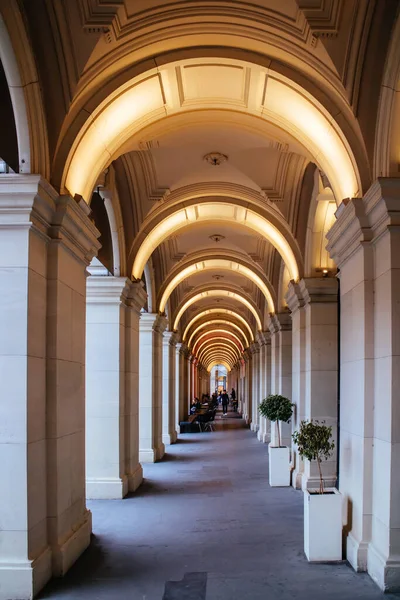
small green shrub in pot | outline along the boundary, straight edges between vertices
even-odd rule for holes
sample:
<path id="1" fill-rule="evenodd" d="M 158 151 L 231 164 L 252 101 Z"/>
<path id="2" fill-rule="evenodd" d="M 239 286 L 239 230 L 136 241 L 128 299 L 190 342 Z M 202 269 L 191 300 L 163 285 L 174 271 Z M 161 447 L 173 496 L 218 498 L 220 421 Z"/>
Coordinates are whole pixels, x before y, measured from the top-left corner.
<path id="1" fill-rule="evenodd" d="M 293 411 L 293 405 L 289 399 L 281 395 L 275 395 L 271 394 L 261 402 L 258 408 L 260 414 L 272 422 L 275 422 L 278 440 L 278 447 L 281 447 L 281 443 L 279 421 L 288 423 L 292 417 Z"/>
<path id="2" fill-rule="evenodd" d="M 308 461 L 316 460 L 318 466 L 320 481 L 319 493 L 324 494 L 324 482 L 322 477 L 321 464 L 322 460 L 326 460 L 331 456 L 335 446 L 333 441 L 331 441 L 332 433 L 332 426 L 326 426 L 324 422 L 312 421 L 301 421 L 299 431 L 293 432 L 292 437 L 294 442 L 297 446 L 300 457 L 310 460 Z"/>

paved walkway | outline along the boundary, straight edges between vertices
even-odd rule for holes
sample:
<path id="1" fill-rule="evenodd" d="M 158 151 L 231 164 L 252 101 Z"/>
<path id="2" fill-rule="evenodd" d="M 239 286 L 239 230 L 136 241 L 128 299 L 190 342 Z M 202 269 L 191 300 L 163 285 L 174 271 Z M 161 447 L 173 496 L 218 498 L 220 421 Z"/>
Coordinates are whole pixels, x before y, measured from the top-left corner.
<path id="1" fill-rule="evenodd" d="M 400 596 L 383 595 L 366 574 L 357 574 L 345 563 L 337 565 L 310 565 L 304 557 L 302 522 L 303 498 L 301 492 L 288 488 L 270 488 L 267 482 L 267 447 L 257 441 L 255 435 L 245 428 L 242 420 L 220 419 L 219 432 L 183 435 L 176 445 L 169 447 L 165 461 L 145 467 L 145 482 L 138 493 L 122 501 L 96 501 L 88 504 L 93 513 L 93 527 L 96 534 L 91 546 L 64 579 L 51 583 L 39 597 L 63 600 L 330 600 L 391 600 Z"/>

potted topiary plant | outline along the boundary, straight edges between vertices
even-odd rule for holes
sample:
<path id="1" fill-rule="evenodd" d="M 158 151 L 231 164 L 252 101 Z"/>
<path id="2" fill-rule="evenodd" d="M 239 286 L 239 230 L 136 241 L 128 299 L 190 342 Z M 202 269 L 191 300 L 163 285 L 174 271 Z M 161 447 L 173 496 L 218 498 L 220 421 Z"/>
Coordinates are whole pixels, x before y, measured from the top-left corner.
<path id="1" fill-rule="evenodd" d="M 269 444 L 269 482 L 270 486 L 290 486 L 290 470 L 289 459 L 290 451 L 289 447 L 281 445 L 281 439 L 280 422 L 289 422 L 293 413 L 293 405 L 289 399 L 281 395 L 270 394 L 267 398 L 262 401 L 259 406 L 259 411 L 262 416 L 275 423 L 277 446 Z"/>
<path id="2" fill-rule="evenodd" d="M 304 459 L 317 462 L 320 481 L 319 489 L 304 490 L 304 550 L 309 562 L 338 561 L 342 559 L 342 496 L 336 488 L 325 488 L 322 472 L 321 463 L 331 457 L 335 446 L 332 440 L 332 427 L 325 425 L 325 422 L 312 421 L 301 421 L 299 430 L 293 433 L 292 438 L 297 447 L 299 455 Z"/>

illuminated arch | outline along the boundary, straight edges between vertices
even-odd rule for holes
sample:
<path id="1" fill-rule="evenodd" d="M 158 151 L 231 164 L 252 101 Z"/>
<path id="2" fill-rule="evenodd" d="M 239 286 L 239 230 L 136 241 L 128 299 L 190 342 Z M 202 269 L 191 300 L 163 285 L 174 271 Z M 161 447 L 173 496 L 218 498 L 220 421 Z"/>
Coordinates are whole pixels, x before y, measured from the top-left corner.
<path id="1" fill-rule="evenodd" d="M 201 334 L 196 340 L 193 346 L 193 350 L 195 354 L 198 349 L 198 345 L 202 339 L 206 338 L 209 339 L 213 339 L 208 336 L 212 336 L 215 334 L 226 334 L 226 336 L 232 336 L 233 339 L 236 340 L 237 344 L 241 351 L 244 351 L 244 346 L 242 342 L 238 336 L 234 333 L 221 328 L 215 329 L 207 331 Z"/>
<path id="2" fill-rule="evenodd" d="M 236 312 L 232 310 L 224 308 L 217 308 L 213 309 L 209 309 L 203 310 L 197 315 L 192 318 L 186 327 L 182 338 L 184 342 L 186 338 L 190 329 L 193 325 L 195 323 L 206 315 L 222 314 L 230 316 L 237 319 L 240 323 L 244 325 L 248 331 L 251 341 L 254 341 L 254 336 L 251 328 L 246 320 L 243 316 Z"/>
<path id="3" fill-rule="evenodd" d="M 191 260 L 179 265 L 167 279 L 160 291 L 160 298 L 158 310 L 163 313 L 167 302 L 174 289 L 183 281 L 192 275 L 210 270 L 229 271 L 242 275 L 250 280 L 260 289 L 267 301 L 269 312 L 275 313 L 275 304 L 271 293 L 272 287 L 266 283 L 262 277 L 252 268 L 240 261 L 221 257 L 208 257 L 200 260 Z"/>
<path id="4" fill-rule="evenodd" d="M 219 297 L 228 297 L 236 300 L 248 308 L 253 315 L 256 321 L 257 327 L 261 332 L 262 328 L 262 325 L 260 317 L 254 306 L 242 295 L 237 292 L 232 292 L 228 290 L 220 289 L 210 289 L 196 294 L 184 302 L 184 303 L 178 310 L 173 323 L 173 330 L 176 331 L 182 316 L 187 309 L 196 302 L 204 298 Z"/>
<path id="5" fill-rule="evenodd" d="M 199 96 L 198 102 L 178 102 L 174 100 L 177 95 L 171 92 L 171 85 L 178 85 L 179 70 L 190 65 L 205 69 L 215 69 L 215 65 L 233 67 L 253 75 L 248 78 L 249 84 L 254 87 L 255 103 L 261 109 L 258 113 L 259 119 L 275 125 L 296 138 L 304 147 L 309 149 L 315 161 L 327 175 L 332 185 L 338 203 L 344 198 L 357 196 L 360 191 L 360 181 L 353 154 L 340 128 L 330 114 L 310 93 L 293 81 L 271 69 L 263 69 L 250 63 L 233 59 L 205 58 L 185 60 L 158 66 L 128 81 L 115 90 L 100 104 L 93 111 L 82 127 L 68 155 L 61 184 L 62 189 L 67 188 L 72 195 L 78 194 L 88 199 L 100 172 L 107 166 L 127 140 L 140 131 L 143 125 L 164 119 L 166 114 L 209 109 L 216 106 L 230 110 L 234 107 L 236 111 L 249 112 L 247 102 L 240 103 L 235 95 L 236 86 L 227 85 L 224 94 L 220 94 L 217 101 L 209 95 Z M 204 70 L 202 79 L 208 80 Z"/>
<path id="6" fill-rule="evenodd" d="M 209 367 L 210 364 L 214 365 L 218 364 L 222 364 L 224 363 L 229 364 L 229 370 L 233 369 L 234 364 L 230 359 L 222 357 L 214 356 L 210 356 L 207 362 L 206 367 L 206 368 L 209 373 L 211 369 Z"/>
<path id="7" fill-rule="evenodd" d="M 211 348 L 206 352 L 204 353 L 203 360 L 207 363 L 211 359 L 220 357 L 220 359 L 224 359 L 232 365 L 234 365 L 239 359 L 228 350 L 222 347 L 218 348 L 215 348 Z"/>
<path id="8" fill-rule="evenodd" d="M 229 331 L 228 327 L 232 328 L 239 332 L 243 337 L 247 348 L 249 345 L 249 341 L 247 337 L 242 328 L 235 323 L 227 320 L 221 319 L 211 319 L 206 321 L 200 325 L 193 331 L 188 340 L 188 346 L 191 347 L 191 341 L 198 332 L 205 327 L 210 326 L 218 325 L 222 326 L 223 324 L 227 328 L 223 330 Z"/>
<path id="9" fill-rule="evenodd" d="M 134 258 L 132 273 L 133 279 L 140 279 L 145 265 L 156 248 L 169 237 L 184 229 L 201 225 L 205 223 L 228 223 L 235 227 L 240 227 L 255 232 L 273 245 L 282 257 L 294 281 L 299 279 L 299 264 L 301 264 L 301 256 L 296 242 L 286 223 L 265 201 L 259 193 L 244 186 L 222 182 L 214 182 L 210 184 L 198 184 L 179 189 L 169 195 L 168 201 L 150 213 L 141 226 L 130 253 Z"/>
<path id="10" fill-rule="evenodd" d="M 207 371 L 209 372 L 212 370 L 213 366 L 219 365 L 219 364 L 225 367 L 228 371 L 229 373 L 232 369 L 232 368 L 229 364 L 222 360 L 212 360 L 212 362 L 206 366 Z"/>
<path id="11" fill-rule="evenodd" d="M 223 338 L 216 338 L 213 340 L 209 340 L 209 344 L 205 344 L 198 354 L 199 360 L 201 361 L 203 357 L 212 351 L 216 350 L 220 351 L 224 351 L 230 354 L 236 360 L 240 359 L 241 353 L 238 349 L 233 342 L 228 342 L 230 341 Z"/>
<path id="12" fill-rule="evenodd" d="M 238 357 L 240 357 L 241 353 L 240 349 L 236 345 L 233 341 L 221 336 L 220 337 L 216 336 L 216 337 L 206 340 L 200 344 L 199 348 L 196 350 L 195 355 L 201 360 L 202 354 L 210 348 L 216 346 L 222 346 L 231 348 Z"/>
<path id="13" fill-rule="evenodd" d="M 204 355 L 203 359 L 207 365 L 211 359 L 223 359 L 230 363 L 233 366 L 238 360 L 238 358 L 234 356 L 223 348 L 214 348 L 216 349 L 211 349 L 206 353 Z"/>
<path id="14" fill-rule="evenodd" d="M 239 359 L 241 355 L 241 352 L 233 341 L 223 337 L 216 337 L 202 343 L 201 348 L 195 353 L 201 361 L 201 357 L 211 349 L 214 348 L 223 348 L 229 351 Z"/>

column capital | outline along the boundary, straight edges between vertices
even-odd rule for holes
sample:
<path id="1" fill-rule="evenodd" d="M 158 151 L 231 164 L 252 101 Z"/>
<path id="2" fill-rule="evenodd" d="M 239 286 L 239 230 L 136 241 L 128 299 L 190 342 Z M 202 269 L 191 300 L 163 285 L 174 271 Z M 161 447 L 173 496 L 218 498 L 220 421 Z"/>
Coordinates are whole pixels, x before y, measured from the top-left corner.
<path id="1" fill-rule="evenodd" d="M 336 278 L 330 278 L 306 278 L 301 280 L 299 284 L 301 294 L 305 304 L 316 303 L 337 302 L 338 283 Z"/>
<path id="2" fill-rule="evenodd" d="M 253 342 L 249 347 L 249 350 L 252 355 L 257 354 L 260 352 L 260 348 L 258 343 L 257 342 Z"/>
<path id="3" fill-rule="evenodd" d="M 147 298 L 147 293 L 145 289 L 142 281 L 133 281 L 129 280 L 129 284 L 125 288 L 127 292 L 126 297 L 126 304 L 131 308 L 135 310 L 139 315 L 144 314 L 141 311 L 146 302 Z"/>
<path id="4" fill-rule="evenodd" d="M 260 347 L 270 344 L 270 337 L 271 335 L 269 330 L 267 331 L 261 331 L 257 333 L 256 340 L 258 343 Z"/>
<path id="5" fill-rule="evenodd" d="M 188 346 L 184 343 L 182 342 L 180 345 L 180 353 L 185 357 L 183 358 L 188 359 L 190 355 L 190 352 Z"/>
<path id="6" fill-rule="evenodd" d="M 98 240 L 100 233 L 90 219 L 90 209 L 83 199 L 77 202 L 67 195 L 60 196 L 48 182 L 39 175 L 23 174 L 7 174 L 0 177 L 0 229 L 9 229 L 34 228 L 36 232 L 47 237 L 51 243 L 61 243 L 79 260 L 88 266 L 101 246 Z"/>
<path id="7" fill-rule="evenodd" d="M 177 346 L 177 333 L 173 331 L 164 331 L 163 336 L 163 345 Z"/>
<path id="8" fill-rule="evenodd" d="M 290 310 L 292 314 L 304 306 L 304 298 L 303 298 L 299 283 L 293 281 L 289 281 L 288 290 L 285 296 L 285 299 Z"/>
<path id="9" fill-rule="evenodd" d="M 168 322 L 166 318 L 162 316 L 157 313 L 148 313 L 142 312 L 140 316 L 140 329 L 143 331 L 150 331 L 152 330 L 158 333 L 163 333 L 167 326 Z"/>
<path id="10" fill-rule="evenodd" d="M 243 352 L 243 358 L 245 362 L 246 363 L 250 362 L 252 357 L 252 354 L 249 348 Z"/>
<path id="11" fill-rule="evenodd" d="M 338 283 L 336 278 L 328 277 L 325 278 L 319 277 L 313 278 L 305 278 L 301 280 L 298 283 L 290 282 L 286 296 L 286 300 L 293 315 L 296 311 L 308 304 L 315 303 L 337 302 Z"/>
<path id="12" fill-rule="evenodd" d="M 125 277 L 118 277 L 102 275 L 101 276 L 91 275 L 87 279 L 87 301 L 96 304 L 107 304 L 120 303 L 123 298 L 125 290 L 129 287 L 130 280 Z"/>
<path id="13" fill-rule="evenodd" d="M 378 237 L 390 227 L 400 225 L 400 212 L 399 208 L 400 190 L 400 180 L 396 178 L 378 178 L 371 186 L 362 199 L 357 198 L 341 203 L 336 212 L 336 221 L 327 235 L 328 243 L 327 248 L 331 257 L 340 268 L 349 259 L 359 246 L 367 244 Z"/>
<path id="14" fill-rule="evenodd" d="M 285 312 L 283 313 L 277 313 L 270 315 L 270 319 L 268 324 L 271 335 L 273 335 L 280 331 L 290 331 L 292 326 L 291 320 L 291 316 L 289 312 Z"/>

